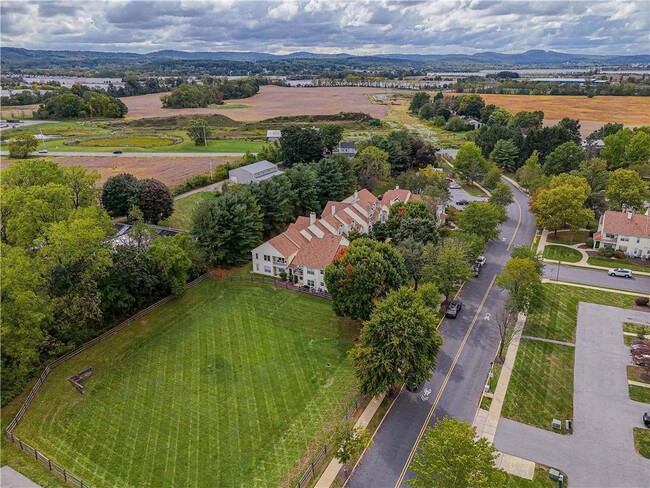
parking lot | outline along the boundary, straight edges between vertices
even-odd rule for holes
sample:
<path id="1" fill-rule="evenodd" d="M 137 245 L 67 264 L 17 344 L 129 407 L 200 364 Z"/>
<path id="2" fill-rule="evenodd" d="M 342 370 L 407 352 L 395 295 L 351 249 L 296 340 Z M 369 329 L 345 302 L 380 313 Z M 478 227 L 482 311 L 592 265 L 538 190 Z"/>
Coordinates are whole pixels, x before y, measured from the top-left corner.
<path id="1" fill-rule="evenodd" d="M 647 487 L 650 476 L 650 460 L 643 458 L 634 450 L 633 427 L 644 427 L 642 419 L 643 413 L 650 410 L 650 405 L 632 401 L 629 397 L 626 368 L 631 362 L 629 348 L 623 344 L 622 322 L 650 323 L 650 313 L 585 303 L 579 303 L 574 374 L 574 403 L 573 434 L 564 436 L 507 419 L 501 417 L 495 438 L 497 450 L 559 469 L 567 473 L 572 487 Z"/>

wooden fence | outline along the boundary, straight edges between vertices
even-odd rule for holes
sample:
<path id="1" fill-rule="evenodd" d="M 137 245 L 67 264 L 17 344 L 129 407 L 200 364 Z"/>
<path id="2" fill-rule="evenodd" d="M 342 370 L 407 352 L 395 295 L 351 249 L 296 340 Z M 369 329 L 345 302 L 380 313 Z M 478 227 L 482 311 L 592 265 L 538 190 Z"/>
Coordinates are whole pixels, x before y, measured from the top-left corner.
<path id="1" fill-rule="evenodd" d="M 79 478 L 73 475 L 41 453 L 18 438 L 12 433 L 24 416 L 51 371 L 58 366 L 87 349 L 107 339 L 135 321 L 176 297 L 170 295 L 147 307 L 111 329 L 55 360 L 46 366 L 16 415 L 12 421 L 5 430 L 5 434 L 9 440 L 23 451 L 33 457 L 52 472 L 74 487 L 88 488 L 91 486 Z M 187 285 L 185 290 L 206 279 L 210 275 L 206 273 Z"/>
<path id="2" fill-rule="evenodd" d="M 320 297 L 326 299 L 331 300 L 332 298 L 328 292 L 320 291 L 315 290 L 309 287 L 303 287 L 295 285 L 289 281 L 283 281 L 277 278 L 258 276 L 251 275 L 247 276 L 228 276 L 228 280 L 233 281 L 255 281 L 273 285 L 279 288 L 281 288 Z"/>
<path id="3" fill-rule="evenodd" d="M 308 466 L 296 484 L 296 488 L 302 488 L 306 486 L 311 478 L 315 475 L 316 468 L 322 460 L 325 455 L 334 447 L 330 444 L 326 442 L 309 463 Z M 359 395 L 355 401 L 350 407 L 344 416 L 340 421 L 340 424 L 345 423 L 354 413 L 360 406 L 365 398 L 364 395 Z"/>

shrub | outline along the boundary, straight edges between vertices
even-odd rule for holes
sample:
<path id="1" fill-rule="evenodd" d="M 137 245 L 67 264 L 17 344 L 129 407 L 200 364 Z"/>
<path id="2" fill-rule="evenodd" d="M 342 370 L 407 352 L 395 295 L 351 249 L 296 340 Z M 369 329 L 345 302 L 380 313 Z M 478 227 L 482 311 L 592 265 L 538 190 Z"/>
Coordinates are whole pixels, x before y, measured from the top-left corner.
<path id="1" fill-rule="evenodd" d="M 279 274 L 281 281 L 286 281 L 287 277 L 287 273 L 285 271 L 281 271 Z"/>
<path id="2" fill-rule="evenodd" d="M 614 258 L 619 259 L 623 259 L 625 256 L 623 252 L 624 251 L 619 250 L 615 250 L 613 254 Z"/>
<path id="3" fill-rule="evenodd" d="M 382 127 L 382 123 L 381 120 L 374 118 L 375 119 L 371 119 L 368 124 L 371 127 Z"/>
<path id="4" fill-rule="evenodd" d="M 604 247 L 606 248 L 602 248 L 599 250 L 599 254 L 602 250 L 602 255 L 605 257 L 609 258 L 613 257 L 614 253 L 614 249 L 611 247 Z"/>
<path id="5" fill-rule="evenodd" d="M 439 116 L 434 116 L 430 121 L 434 126 L 439 127 L 444 127 L 446 122 L 445 118 L 443 116 L 437 115 Z"/>
<path id="6" fill-rule="evenodd" d="M 650 303 L 650 299 L 647 297 L 637 297 L 635 300 L 635 304 L 639 306 L 646 306 Z"/>
<path id="7" fill-rule="evenodd" d="M 593 248 L 594 245 L 594 241 L 591 237 L 586 240 L 586 246 L 589 248 Z"/>

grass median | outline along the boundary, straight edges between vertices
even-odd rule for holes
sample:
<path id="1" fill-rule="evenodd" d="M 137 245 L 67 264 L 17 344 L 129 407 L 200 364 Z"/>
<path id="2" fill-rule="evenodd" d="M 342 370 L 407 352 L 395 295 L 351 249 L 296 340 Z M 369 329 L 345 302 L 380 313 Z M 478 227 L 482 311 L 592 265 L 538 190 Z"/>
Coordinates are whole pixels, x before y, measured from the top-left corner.
<path id="1" fill-rule="evenodd" d="M 576 263 L 580 261 L 583 255 L 578 251 L 574 249 L 562 246 L 554 245 L 545 245 L 543 253 L 543 258 L 572 263 Z"/>
<path id="2" fill-rule="evenodd" d="M 626 259 L 620 259 L 601 257 L 588 257 L 588 263 L 594 266 L 598 266 L 608 268 L 626 268 L 635 271 L 650 273 L 650 265 L 640 265 L 632 263 Z"/>
<path id="3" fill-rule="evenodd" d="M 93 486 L 182 486 L 186 487 L 259 485 L 280 486 L 299 473 L 334 423 L 339 420 L 357 395 L 353 371 L 346 355 L 357 333 L 357 324 L 336 318 L 326 300 L 255 283 L 238 283 L 209 279 L 106 340 L 55 369 L 16 434 Z M 65 378 L 91 365 L 95 371 L 87 381 L 85 395 L 80 395 Z"/>

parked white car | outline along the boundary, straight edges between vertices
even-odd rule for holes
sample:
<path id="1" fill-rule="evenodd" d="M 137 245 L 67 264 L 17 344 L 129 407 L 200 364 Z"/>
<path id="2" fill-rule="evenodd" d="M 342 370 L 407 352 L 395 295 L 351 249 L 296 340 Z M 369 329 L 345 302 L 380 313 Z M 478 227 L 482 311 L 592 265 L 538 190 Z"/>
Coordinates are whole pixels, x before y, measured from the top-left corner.
<path id="1" fill-rule="evenodd" d="M 608 275 L 611 276 L 630 278 L 632 278 L 633 274 L 631 270 L 623 268 L 614 268 L 616 269 L 611 269 L 608 271 Z"/>
<path id="2" fill-rule="evenodd" d="M 449 185 L 449 188 L 452 189 L 461 189 L 461 186 L 457 183 L 455 181 L 451 181 Z"/>

